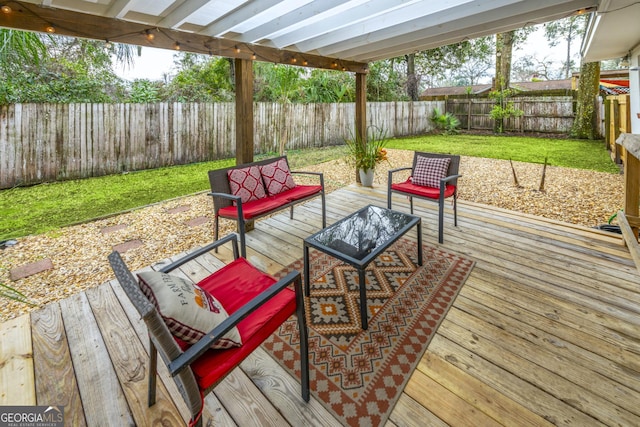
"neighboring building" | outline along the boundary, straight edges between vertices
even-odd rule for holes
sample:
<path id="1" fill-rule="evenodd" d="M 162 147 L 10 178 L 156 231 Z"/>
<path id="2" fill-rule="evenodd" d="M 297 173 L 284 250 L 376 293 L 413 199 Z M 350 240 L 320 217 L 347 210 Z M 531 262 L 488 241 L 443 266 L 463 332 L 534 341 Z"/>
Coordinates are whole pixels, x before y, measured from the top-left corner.
<path id="1" fill-rule="evenodd" d="M 571 79 L 519 82 L 512 82 L 510 87 L 525 95 L 546 95 L 550 96 L 569 95 L 573 95 L 578 86 L 579 73 L 573 73 Z M 478 85 L 432 88 L 426 89 L 420 96 L 420 100 L 442 100 L 451 97 L 462 97 L 471 95 L 476 96 L 487 96 L 492 89 L 492 84 L 480 84 Z M 621 70 L 602 70 L 601 74 L 600 87 L 602 95 L 629 93 L 629 69 Z"/>

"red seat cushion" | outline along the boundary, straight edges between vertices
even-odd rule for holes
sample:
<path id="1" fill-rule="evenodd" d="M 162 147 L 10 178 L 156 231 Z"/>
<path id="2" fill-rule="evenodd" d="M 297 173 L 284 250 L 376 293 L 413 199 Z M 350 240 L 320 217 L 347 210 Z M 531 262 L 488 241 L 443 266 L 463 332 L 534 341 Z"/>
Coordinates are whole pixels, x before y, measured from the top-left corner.
<path id="1" fill-rule="evenodd" d="M 322 190 L 322 186 L 318 185 L 297 185 L 296 187 L 284 193 L 288 201 L 293 201 L 305 198 L 314 194 L 320 193 Z"/>
<path id="2" fill-rule="evenodd" d="M 440 191 L 439 188 L 422 186 L 414 184 L 409 180 L 401 183 L 392 184 L 392 190 L 397 191 L 408 193 L 419 196 L 434 199 L 438 199 Z M 451 185 L 445 185 L 445 198 L 452 196 L 455 192 L 457 186 Z"/>
<path id="3" fill-rule="evenodd" d="M 262 199 L 248 202 L 242 204 L 244 219 L 250 219 L 256 217 L 274 210 L 293 201 L 301 199 L 314 194 L 318 193 L 322 190 L 322 186 L 298 185 L 292 189 L 282 192 L 273 196 L 269 196 Z M 228 206 L 218 210 L 218 215 L 225 218 L 237 219 L 237 210 L 235 206 Z"/>
<path id="4" fill-rule="evenodd" d="M 219 379 L 225 375 L 255 349 L 287 319 L 296 311 L 295 292 L 287 287 L 280 292 L 238 324 L 238 329 L 242 338 L 243 346 L 225 350 L 209 350 L 191 365 L 197 381 L 201 389 L 205 389 L 217 383 Z M 245 258 L 239 258 L 198 283 L 200 287 L 215 296 L 225 308 L 227 312 L 231 315 L 257 295 L 268 288 L 276 282 L 274 278 L 254 267 Z"/>

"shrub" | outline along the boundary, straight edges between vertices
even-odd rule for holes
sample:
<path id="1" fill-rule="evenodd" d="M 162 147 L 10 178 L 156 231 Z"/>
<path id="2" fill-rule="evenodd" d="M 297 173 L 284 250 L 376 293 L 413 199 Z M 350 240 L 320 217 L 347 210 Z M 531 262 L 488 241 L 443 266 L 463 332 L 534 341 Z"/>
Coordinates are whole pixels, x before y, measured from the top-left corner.
<path id="1" fill-rule="evenodd" d="M 447 135 L 456 134 L 459 132 L 458 128 L 460 124 L 459 119 L 450 113 L 441 113 L 439 109 L 435 108 L 432 113 L 430 120 L 436 129 L 442 131 L 443 134 Z"/>

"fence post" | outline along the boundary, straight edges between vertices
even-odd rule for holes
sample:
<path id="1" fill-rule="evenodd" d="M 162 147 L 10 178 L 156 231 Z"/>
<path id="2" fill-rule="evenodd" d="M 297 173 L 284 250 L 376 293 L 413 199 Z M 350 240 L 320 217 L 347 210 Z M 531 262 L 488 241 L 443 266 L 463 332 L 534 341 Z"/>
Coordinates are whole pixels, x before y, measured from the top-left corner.
<path id="1" fill-rule="evenodd" d="M 604 119 L 605 123 L 604 127 L 605 131 L 604 133 L 605 145 L 607 150 L 611 151 L 611 136 L 610 132 L 611 126 L 611 100 L 605 97 L 604 104 Z"/>
<path id="2" fill-rule="evenodd" d="M 620 135 L 620 122 L 621 122 L 619 101 L 615 98 L 612 103 L 613 105 L 613 132 L 614 130 L 613 140 L 616 141 Z M 614 160 L 616 164 L 620 164 L 621 160 L 620 145 L 614 144 L 612 148 L 614 155 Z"/>

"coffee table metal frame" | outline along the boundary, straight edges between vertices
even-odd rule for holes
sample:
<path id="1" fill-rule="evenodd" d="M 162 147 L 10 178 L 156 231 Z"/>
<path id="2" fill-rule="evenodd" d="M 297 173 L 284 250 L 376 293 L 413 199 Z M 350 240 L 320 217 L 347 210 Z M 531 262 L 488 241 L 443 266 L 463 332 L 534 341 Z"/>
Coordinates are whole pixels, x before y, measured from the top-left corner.
<path id="1" fill-rule="evenodd" d="M 417 230 L 418 265 L 423 265 L 422 230 L 420 217 L 372 205 L 368 205 L 318 232 L 304 239 L 303 247 L 305 296 L 310 296 L 309 257 L 309 249 L 313 248 L 332 256 L 347 264 L 351 265 L 357 270 L 358 274 L 360 297 L 360 312 L 362 328 L 366 330 L 368 326 L 365 273 L 367 266 L 415 225 Z M 338 242 L 334 240 L 326 242 L 319 241 L 318 237 L 330 237 L 334 233 L 351 226 L 358 229 L 351 231 L 351 238 L 356 233 L 369 238 L 365 242 L 367 246 L 358 248 L 343 241 Z M 402 219 L 403 223 L 399 225 L 397 229 L 389 228 L 384 229 L 384 234 L 373 228 L 382 224 L 367 221 L 369 214 L 374 214 L 391 216 Z M 372 241 L 371 236 L 375 236 L 378 231 L 378 238 Z M 362 244 L 362 238 L 357 243 Z"/>

